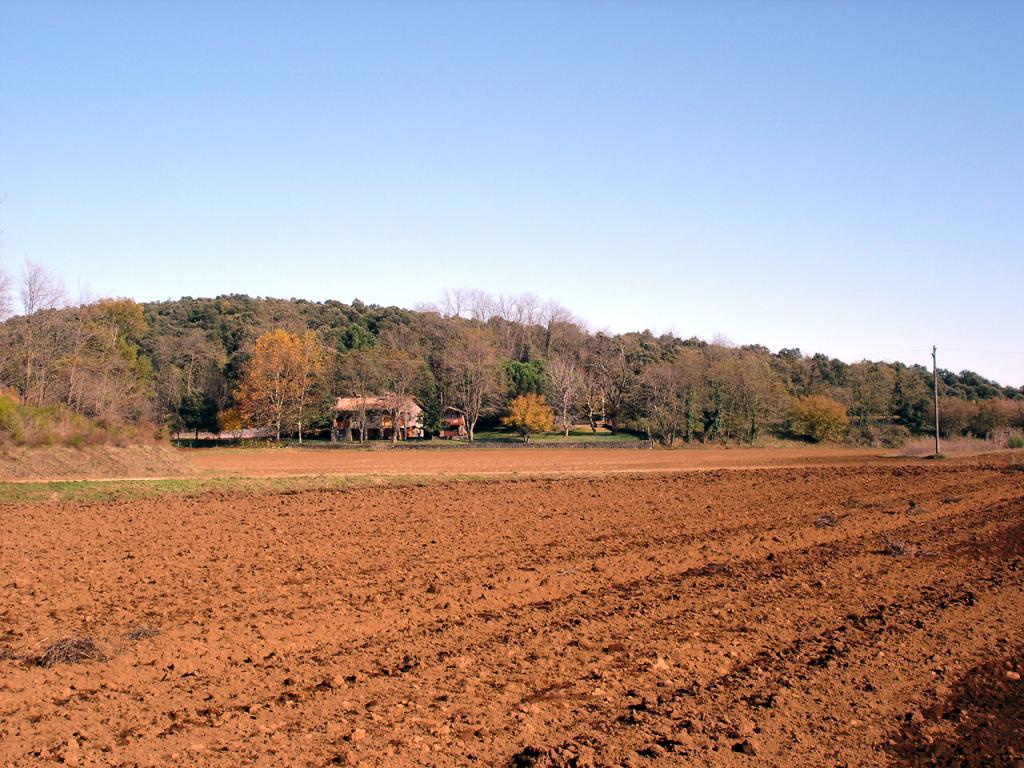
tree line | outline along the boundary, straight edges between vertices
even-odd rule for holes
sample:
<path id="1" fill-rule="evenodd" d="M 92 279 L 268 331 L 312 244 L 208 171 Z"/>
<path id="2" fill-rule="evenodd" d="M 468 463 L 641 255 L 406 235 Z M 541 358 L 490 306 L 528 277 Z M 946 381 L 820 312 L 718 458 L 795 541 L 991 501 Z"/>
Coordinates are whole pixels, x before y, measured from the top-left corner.
<path id="1" fill-rule="evenodd" d="M 0 385 L 29 406 L 53 406 L 109 423 L 152 423 L 157 429 L 214 431 L 258 425 L 278 435 L 305 435 L 328 428 L 334 397 L 389 393 L 396 407 L 409 396 L 421 403 L 427 430 L 439 431 L 446 411 L 462 414 L 471 440 L 482 426 L 516 425 L 515 414 L 547 428 L 547 408 L 551 427 L 566 434 L 576 425 L 635 433 L 665 443 L 751 443 L 766 435 L 890 445 L 930 430 L 932 422 L 931 372 L 920 366 L 866 361 L 851 364 L 792 348 L 773 352 L 759 345 L 740 346 L 642 331 L 617 334 L 590 331 L 561 306 L 530 296 L 494 296 L 477 291 L 456 292 L 416 309 L 232 295 L 139 304 L 126 298 L 71 303 L 56 278 L 28 262 L 19 278 L 5 274 L 0 280 Z M 1024 428 L 1024 392 L 992 382 L 975 373 L 939 371 L 945 433 L 986 435 L 1000 428 Z"/>

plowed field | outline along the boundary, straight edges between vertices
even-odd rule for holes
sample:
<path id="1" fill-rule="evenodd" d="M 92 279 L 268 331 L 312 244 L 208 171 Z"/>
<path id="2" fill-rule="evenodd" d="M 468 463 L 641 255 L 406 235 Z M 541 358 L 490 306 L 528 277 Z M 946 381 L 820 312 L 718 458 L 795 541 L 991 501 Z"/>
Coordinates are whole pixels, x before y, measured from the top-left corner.
<path id="1" fill-rule="evenodd" d="M 251 495 L 223 494 L 100 503 L 0 504 L 0 765 L 104 765 L 631 766 L 1020 765 L 1024 750 L 1024 468 L 1017 457 L 958 460 L 468 482 Z M 64 637 L 91 638 L 90 660 L 39 666 L 49 643 Z"/>
<path id="2" fill-rule="evenodd" d="M 207 474 L 256 477 L 276 477 L 306 475 L 427 475 L 433 477 L 448 475 L 506 476 L 520 473 L 554 475 L 584 475 L 631 472 L 659 472 L 704 469 L 829 465 L 882 461 L 880 449 L 846 448 L 703 448 L 692 450 L 659 450 L 612 448 L 541 447 L 468 448 L 464 447 L 408 450 L 300 449 L 205 449 L 180 452 L 196 467 Z"/>

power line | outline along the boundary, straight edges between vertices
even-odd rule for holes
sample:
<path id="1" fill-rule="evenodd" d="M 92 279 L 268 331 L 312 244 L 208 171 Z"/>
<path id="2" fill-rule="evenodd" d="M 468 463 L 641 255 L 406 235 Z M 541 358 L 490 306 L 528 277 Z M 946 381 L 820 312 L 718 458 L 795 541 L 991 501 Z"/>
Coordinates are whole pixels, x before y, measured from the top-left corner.
<path id="1" fill-rule="evenodd" d="M 1024 356 L 1024 351 L 1008 351 L 986 350 L 959 349 L 949 348 L 944 348 L 944 351 L 965 353 L 982 354 L 1000 354 L 1007 355 Z"/>

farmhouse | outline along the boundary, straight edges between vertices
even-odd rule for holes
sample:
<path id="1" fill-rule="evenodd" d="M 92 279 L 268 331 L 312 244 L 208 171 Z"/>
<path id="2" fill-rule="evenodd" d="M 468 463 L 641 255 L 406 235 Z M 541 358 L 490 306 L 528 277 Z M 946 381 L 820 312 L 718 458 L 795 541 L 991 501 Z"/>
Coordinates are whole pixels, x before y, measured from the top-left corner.
<path id="1" fill-rule="evenodd" d="M 464 415 L 459 411 L 448 406 L 444 411 L 441 421 L 441 426 L 440 437 L 448 439 L 460 439 L 466 437 L 468 434 L 466 427 Z"/>
<path id="2" fill-rule="evenodd" d="M 404 440 L 424 436 L 422 409 L 411 397 L 400 398 L 391 394 L 337 397 L 334 408 L 332 439 L 350 441 L 359 439 L 361 431 L 363 439 L 392 439 L 397 425 L 397 439 Z"/>

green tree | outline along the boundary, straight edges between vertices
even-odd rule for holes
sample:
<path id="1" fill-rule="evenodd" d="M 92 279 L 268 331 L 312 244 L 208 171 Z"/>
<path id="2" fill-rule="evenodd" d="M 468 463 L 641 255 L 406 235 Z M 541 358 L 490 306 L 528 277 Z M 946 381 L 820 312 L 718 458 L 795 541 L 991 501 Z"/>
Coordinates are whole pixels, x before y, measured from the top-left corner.
<path id="1" fill-rule="evenodd" d="M 358 324 L 351 324 L 346 328 L 341 337 L 341 345 L 344 350 L 357 350 L 372 347 L 377 344 L 377 340 L 373 333 L 362 325 Z"/>
<path id="2" fill-rule="evenodd" d="M 504 370 L 510 384 L 510 395 L 514 397 L 530 393 L 538 394 L 544 391 L 545 383 L 545 366 L 543 360 L 533 360 L 525 362 L 514 360 L 510 360 L 505 363 Z"/>
<path id="3" fill-rule="evenodd" d="M 219 429 L 217 405 L 209 395 L 198 392 L 193 392 L 183 396 L 178 407 L 177 413 L 181 427 L 194 430 L 197 440 L 200 430 L 215 432 Z"/>

